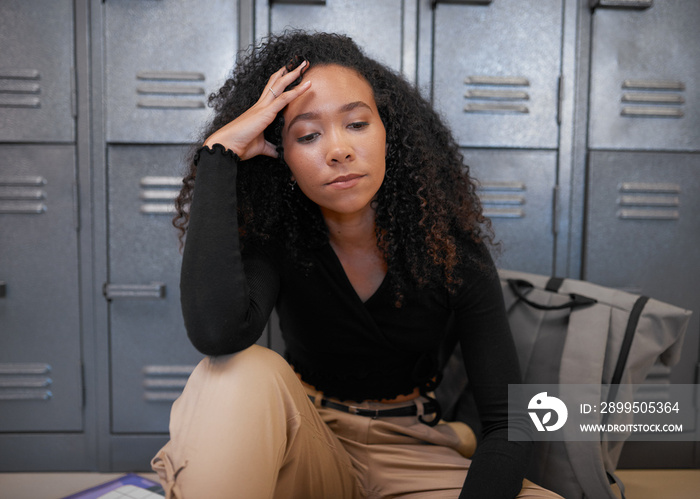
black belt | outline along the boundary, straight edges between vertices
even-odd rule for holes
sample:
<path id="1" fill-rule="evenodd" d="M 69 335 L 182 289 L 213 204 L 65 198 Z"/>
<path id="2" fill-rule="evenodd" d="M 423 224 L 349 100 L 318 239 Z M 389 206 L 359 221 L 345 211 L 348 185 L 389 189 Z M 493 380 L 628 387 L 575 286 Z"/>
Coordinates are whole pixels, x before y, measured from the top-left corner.
<path id="1" fill-rule="evenodd" d="M 416 404 L 412 404 L 407 406 L 390 409 L 370 409 L 347 405 L 331 401 L 324 398 L 321 402 L 321 406 L 356 415 L 374 418 L 389 417 L 414 416 L 418 414 L 418 408 Z M 439 406 L 436 400 L 431 399 L 427 401 L 423 402 L 424 415 L 439 413 Z M 312 402 L 315 400 L 313 396 L 309 395 Z"/>

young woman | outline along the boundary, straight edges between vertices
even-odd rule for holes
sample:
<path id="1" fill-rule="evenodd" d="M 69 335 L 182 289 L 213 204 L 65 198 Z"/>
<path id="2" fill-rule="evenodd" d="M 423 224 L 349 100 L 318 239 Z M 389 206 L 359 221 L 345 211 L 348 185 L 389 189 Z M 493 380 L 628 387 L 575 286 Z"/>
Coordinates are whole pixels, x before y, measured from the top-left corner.
<path id="1" fill-rule="evenodd" d="M 195 347 L 208 356 L 199 364 L 171 412 L 171 440 L 152 461 L 170 497 L 200 498 L 511 497 L 559 497 L 523 479 L 530 457 L 530 444 L 507 439 L 507 385 L 520 382 L 518 364 L 506 317 L 498 279 L 489 253 L 490 229 L 455 141 L 427 102 L 403 78 L 363 54 L 351 40 L 339 35 L 293 32 L 270 39 L 250 52 L 212 100 L 216 113 L 193 160 L 177 203 L 176 225 L 186 234 L 181 280 L 182 308 L 188 335 Z M 437 357 L 449 325 L 456 329 L 483 425 L 483 436 L 474 452 L 475 436 L 465 424 L 441 422 L 439 408 L 430 394 L 440 376 Z M 275 306 L 286 347 L 286 358 L 256 345 Z"/>

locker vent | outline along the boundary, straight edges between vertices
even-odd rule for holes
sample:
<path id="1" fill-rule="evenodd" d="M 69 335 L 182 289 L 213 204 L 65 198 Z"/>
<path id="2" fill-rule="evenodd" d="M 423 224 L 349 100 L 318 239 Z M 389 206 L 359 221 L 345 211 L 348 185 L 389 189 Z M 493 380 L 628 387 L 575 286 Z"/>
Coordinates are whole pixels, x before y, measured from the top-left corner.
<path id="1" fill-rule="evenodd" d="M 270 0 L 270 3 L 293 4 L 302 4 L 321 5 L 325 5 L 327 0 Z"/>
<path id="2" fill-rule="evenodd" d="M 484 207 L 484 215 L 491 218 L 524 218 L 525 214 L 523 207 L 526 202 L 525 192 L 527 186 L 521 182 L 511 182 L 483 181 L 479 187 L 479 196 Z"/>
<path id="3" fill-rule="evenodd" d="M 636 118 L 682 118 L 684 114 L 684 107 L 685 99 L 683 94 L 686 85 L 681 81 L 671 80 L 634 80 L 630 79 L 623 82 L 621 87 L 622 91 L 621 102 L 621 116 Z"/>
<path id="4" fill-rule="evenodd" d="M 136 78 L 139 83 L 136 89 L 138 95 L 137 106 L 141 108 L 164 109 L 200 109 L 206 107 L 204 87 L 195 83 L 204 81 L 205 77 L 203 73 L 193 72 L 171 71 L 144 71 L 137 74 Z"/>
<path id="5" fill-rule="evenodd" d="M 619 185 L 619 196 L 617 202 L 619 208 L 617 214 L 618 218 L 622 219 L 645 220 L 676 220 L 680 218 L 679 210 L 680 204 L 680 185 L 671 183 L 654 183 L 626 182 Z"/>
<path id="6" fill-rule="evenodd" d="M 182 185 L 182 177 L 156 176 L 147 176 L 140 179 L 140 198 L 142 201 L 140 208 L 141 214 L 156 215 L 171 215 L 175 213 L 174 201 L 177 196 Z"/>
<path id="7" fill-rule="evenodd" d="M 178 398 L 184 388 L 187 380 L 196 366 L 190 365 L 150 365 L 143 368 L 144 379 L 143 383 L 144 389 L 144 400 L 151 402 L 171 402 Z"/>
<path id="8" fill-rule="evenodd" d="M 50 389 L 52 382 L 50 375 L 51 369 L 51 365 L 40 363 L 0 363 L 0 401 L 17 401 L 40 400 L 49 400 L 52 396 Z"/>
<path id="9" fill-rule="evenodd" d="M 641 9 L 645 9 L 651 7 L 653 3 L 653 0 L 591 0 L 591 8 L 602 7 L 625 8 Z"/>
<path id="10" fill-rule="evenodd" d="M 28 69 L 0 69 L 0 107 L 17 108 L 39 108 L 41 104 L 40 94 L 41 92 L 41 87 L 39 82 L 41 78 L 38 70 Z"/>
<path id="11" fill-rule="evenodd" d="M 43 188 L 47 183 L 46 178 L 39 176 L 8 176 L 0 175 L 0 214 L 41 214 L 47 211 L 47 207 L 45 203 L 46 197 L 46 192 Z"/>
<path id="12" fill-rule="evenodd" d="M 504 114 L 529 114 L 527 103 L 530 94 L 525 90 L 517 87 L 530 87 L 528 78 L 507 76 L 469 76 L 464 80 L 467 87 L 465 95 L 467 102 L 464 108 L 464 112 L 471 113 Z"/>

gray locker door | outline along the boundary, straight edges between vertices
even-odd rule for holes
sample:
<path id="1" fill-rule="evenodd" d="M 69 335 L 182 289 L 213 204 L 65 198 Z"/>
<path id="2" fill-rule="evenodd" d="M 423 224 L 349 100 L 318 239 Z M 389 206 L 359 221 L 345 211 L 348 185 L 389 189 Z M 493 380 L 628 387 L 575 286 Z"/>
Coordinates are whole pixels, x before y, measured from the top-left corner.
<path id="1" fill-rule="evenodd" d="M 271 29 L 272 33 L 279 33 L 288 28 L 295 28 L 342 33 L 350 36 L 372 57 L 397 70 L 401 71 L 402 47 L 403 0 L 326 0 L 325 5 L 314 5 L 314 1 L 306 1 L 272 4 L 270 9 Z"/>
<path id="2" fill-rule="evenodd" d="M 83 397 L 80 326 L 78 256 L 76 218 L 76 205 L 74 201 L 75 161 L 74 147 L 69 145 L 0 145 L 0 432 L 82 431 L 83 425 L 82 415 Z"/>
<path id="3" fill-rule="evenodd" d="M 695 364 L 697 360 L 700 317 L 700 225 L 698 217 L 700 210 L 700 154 L 633 152 L 592 152 L 590 158 L 585 256 L 585 279 L 601 284 L 644 294 L 695 311 L 685 338 L 682 361 L 674 368 L 670 378 L 675 383 L 695 383 Z"/>
<path id="4" fill-rule="evenodd" d="M 491 218 L 497 241 L 502 243 L 501 254 L 495 259 L 498 267 L 548 275 L 553 271 L 554 237 L 552 230 L 553 210 L 553 188 L 556 177 L 556 151 L 464 150 L 465 162 L 470 165 L 471 173 L 481 184 L 479 193 L 486 215 Z"/>
<path id="5" fill-rule="evenodd" d="M 663 0 L 654 2 L 652 7 L 644 10 L 624 9 L 597 9 L 593 15 L 590 116 L 590 144 L 592 148 L 656 150 L 700 150 L 700 31 L 700 3 L 696 0 Z"/>
<path id="6" fill-rule="evenodd" d="M 180 187 L 186 148 L 170 146 L 113 146 L 108 149 L 109 213 L 109 282 L 104 291 L 110 302 L 110 320 L 112 431 L 116 433 L 138 433 L 167 432 L 170 406 L 181 391 L 192 369 L 202 357 L 191 345 L 184 329 L 179 300 L 179 275 L 181 259 L 176 230 L 172 227 L 173 201 Z"/>
<path id="7" fill-rule="evenodd" d="M 13 142 L 73 142 L 75 135 L 74 124 L 73 67 L 74 47 L 73 0 L 2 0 L 0 7 L 0 141 Z"/>
<path id="8" fill-rule="evenodd" d="M 561 66 L 562 0 L 496 0 L 487 5 L 460 5 L 438 2 L 435 10 L 433 99 L 436 106 L 446 118 L 461 146 L 484 147 L 518 147 L 555 149 L 558 143 L 558 101 Z"/>
<path id="9" fill-rule="evenodd" d="M 132 0 L 105 0 L 106 131 L 108 142 L 157 143 L 191 143 L 197 129 L 210 115 L 206 102 L 209 94 L 218 90 L 232 68 L 238 41 L 237 2 L 229 0 L 170 0 L 154 1 Z"/>

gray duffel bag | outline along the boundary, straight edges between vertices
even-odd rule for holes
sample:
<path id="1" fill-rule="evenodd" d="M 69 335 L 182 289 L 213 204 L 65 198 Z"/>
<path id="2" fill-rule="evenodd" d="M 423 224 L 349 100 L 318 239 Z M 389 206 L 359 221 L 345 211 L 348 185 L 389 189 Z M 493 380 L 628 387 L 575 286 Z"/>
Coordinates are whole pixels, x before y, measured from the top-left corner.
<path id="1" fill-rule="evenodd" d="M 656 362 L 670 367 L 679 361 L 682 341 L 692 312 L 653 299 L 574 279 L 561 279 L 515 271 L 499 270 L 509 320 L 520 363 L 524 384 L 582 384 L 597 385 L 638 384 L 643 382 Z M 625 489 L 614 474 L 624 441 L 553 441 L 536 443 L 529 479 L 570 499 L 587 498 L 594 499 L 617 498 L 610 484 L 616 483 L 623 495 Z M 459 349 L 448 343 L 444 361 L 444 376 L 436 395 L 442 406 L 444 419 L 462 420 L 479 430 L 478 419 L 471 399 Z"/>

